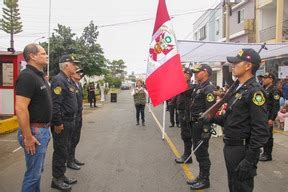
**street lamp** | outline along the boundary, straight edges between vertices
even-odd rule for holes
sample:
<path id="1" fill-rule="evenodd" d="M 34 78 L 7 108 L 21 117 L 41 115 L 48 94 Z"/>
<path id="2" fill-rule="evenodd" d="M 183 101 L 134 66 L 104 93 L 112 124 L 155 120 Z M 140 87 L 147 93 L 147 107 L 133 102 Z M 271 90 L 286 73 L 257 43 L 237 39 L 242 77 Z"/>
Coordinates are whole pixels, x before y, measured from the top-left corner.
<path id="1" fill-rule="evenodd" d="M 42 37 L 37 38 L 32 42 L 35 43 L 37 42 L 35 41 L 39 41 L 38 40 L 46 38 L 45 36 L 40 36 Z"/>

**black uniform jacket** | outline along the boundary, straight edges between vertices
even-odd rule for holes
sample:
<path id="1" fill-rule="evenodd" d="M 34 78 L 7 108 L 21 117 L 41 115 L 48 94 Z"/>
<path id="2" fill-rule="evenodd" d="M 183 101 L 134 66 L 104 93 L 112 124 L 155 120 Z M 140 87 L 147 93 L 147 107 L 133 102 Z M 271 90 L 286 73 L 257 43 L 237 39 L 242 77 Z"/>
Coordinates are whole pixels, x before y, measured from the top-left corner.
<path id="1" fill-rule="evenodd" d="M 203 83 L 199 85 L 197 85 L 192 94 L 191 111 L 191 117 L 196 117 L 197 119 L 200 115 L 200 114 L 204 112 L 212 106 L 216 101 L 216 96 L 214 95 L 215 87 L 209 80 L 208 80 Z"/>
<path id="2" fill-rule="evenodd" d="M 277 116 L 277 114 L 280 108 L 280 104 L 279 102 L 280 96 L 276 87 L 275 86 L 271 86 L 265 89 L 265 90 L 267 98 L 267 106 L 268 116 L 268 120 L 275 120 Z"/>
<path id="3" fill-rule="evenodd" d="M 226 113 L 223 115 L 218 117 L 214 117 L 212 121 L 213 122 L 218 124 L 224 126 L 224 131 L 225 137 L 233 140 L 246 139 L 250 141 L 248 145 L 250 149 L 258 149 L 264 145 L 267 141 L 269 137 L 268 121 L 267 108 L 266 102 L 267 102 L 264 91 L 260 84 L 256 82 L 255 78 L 253 77 L 245 82 L 240 88 L 236 86 L 235 90 L 232 95 L 228 102 L 228 107 Z"/>
<path id="4" fill-rule="evenodd" d="M 71 79 L 69 78 L 61 71 L 60 73 L 55 76 L 51 84 L 52 95 L 53 107 L 52 120 L 52 124 L 57 126 L 63 124 L 63 117 L 71 117 L 75 116 L 78 110 L 78 105 L 76 95 L 76 89 Z"/>

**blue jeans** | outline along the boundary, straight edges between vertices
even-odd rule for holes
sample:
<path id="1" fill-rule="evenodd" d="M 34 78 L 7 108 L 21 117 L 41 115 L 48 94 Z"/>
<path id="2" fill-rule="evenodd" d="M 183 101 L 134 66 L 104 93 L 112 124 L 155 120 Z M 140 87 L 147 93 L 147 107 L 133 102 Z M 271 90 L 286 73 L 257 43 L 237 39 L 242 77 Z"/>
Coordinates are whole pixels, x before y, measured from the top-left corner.
<path id="1" fill-rule="evenodd" d="M 26 164 L 26 170 L 22 186 L 22 192 L 40 192 L 40 185 L 41 173 L 43 172 L 45 156 L 50 139 L 50 129 L 48 128 L 31 128 L 32 135 L 39 141 L 41 145 L 37 145 L 36 148 L 36 152 L 34 155 L 28 154 L 24 149 Z M 24 148 L 23 142 L 23 138 L 21 129 L 18 129 L 18 141 L 20 145 Z"/>

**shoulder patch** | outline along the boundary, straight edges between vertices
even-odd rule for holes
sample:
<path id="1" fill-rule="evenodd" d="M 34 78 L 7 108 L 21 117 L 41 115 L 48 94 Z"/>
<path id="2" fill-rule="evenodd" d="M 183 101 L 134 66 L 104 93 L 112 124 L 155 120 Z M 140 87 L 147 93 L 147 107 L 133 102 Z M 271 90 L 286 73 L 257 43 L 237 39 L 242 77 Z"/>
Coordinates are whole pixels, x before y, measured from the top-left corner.
<path id="1" fill-rule="evenodd" d="M 272 97 L 276 100 L 279 100 L 280 98 L 281 97 L 277 94 L 276 94 Z"/>
<path id="2" fill-rule="evenodd" d="M 211 93 L 208 93 L 206 98 L 208 102 L 213 102 L 215 100 L 215 96 Z"/>
<path id="3" fill-rule="evenodd" d="M 260 91 L 258 91 L 254 93 L 252 100 L 254 104 L 258 106 L 262 106 L 265 102 L 265 98 L 262 92 Z"/>
<path id="4" fill-rule="evenodd" d="M 60 95 L 62 91 L 62 88 L 59 86 L 58 86 L 53 89 L 53 90 L 56 95 Z"/>

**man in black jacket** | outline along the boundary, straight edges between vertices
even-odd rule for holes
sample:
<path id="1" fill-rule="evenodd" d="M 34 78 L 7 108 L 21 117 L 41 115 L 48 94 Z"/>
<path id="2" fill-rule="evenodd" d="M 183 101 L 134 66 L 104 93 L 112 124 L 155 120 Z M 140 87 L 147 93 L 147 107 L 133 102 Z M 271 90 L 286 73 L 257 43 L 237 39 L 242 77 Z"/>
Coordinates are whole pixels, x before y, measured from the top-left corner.
<path id="1" fill-rule="evenodd" d="M 278 91 L 276 87 L 273 83 L 275 79 L 275 76 L 271 73 L 266 73 L 262 76 L 262 84 L 265 90 L 267 98 L 267 102 L 268 120 L 268 125 L 270 133 L 269 141 L 265 144 L 263 153 L 260 156 L 259 160 L 262 161 L 271 161 L 272 159 L 273 138 L 273 123 L 277 116 L 277 114 L 280 108 L 280 104 L 279 101 L 280 97 Z"/>
<path id="2" fill-rule="evenodd" d="M 257 166 L 260 148 L 266 143 L 269 137 L 269 132 L 267 124 L 268 120 L 267 115 L 267 109 L 265 93 L 262 87 L 255 79 L 255 74 L 259 67 L 261 62 L 261 59 L 258 53 L 252 49 L 241 49 L 236 57 L 227 57 L 228 62 L 232 63 L 232 72 L 235 77 L 238 78 L 236 86 L 233 86 L 232 95 L 228 102 L 228 107 L 226 112 L 224 115 L 212 118 L 211 122 L 216 123 L 224 127 L 224 154 L 226 166 L 228 174 L 228 181 L 230 192 L 252 192 L 254 187 L 254 178 L 256 175 Z"/>

